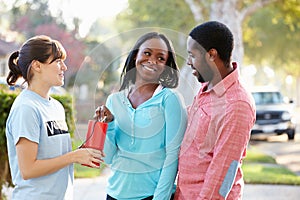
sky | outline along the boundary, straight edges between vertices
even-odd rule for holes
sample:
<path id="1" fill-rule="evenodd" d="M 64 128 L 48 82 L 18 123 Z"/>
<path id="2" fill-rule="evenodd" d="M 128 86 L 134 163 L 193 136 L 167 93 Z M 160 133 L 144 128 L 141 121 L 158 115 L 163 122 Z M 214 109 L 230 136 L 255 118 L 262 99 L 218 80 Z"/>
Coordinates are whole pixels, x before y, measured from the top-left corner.
<path id="1" fill-rule="evenodd" d="M 56 13 L 59 9 L 63 10 L 63 15 L 64 21 L 68 24 L 72 24 L 72 18 L 76 16 L 81 19 L 81 23 L 79 33 L 81 36 L 85 36 L 87 33 L 90 27 L 96 20 L 100 18 L 107 19 L 113 17 L 127 7 L 127 0 L 49 0 L 49 7 L 52 13 Z"/>

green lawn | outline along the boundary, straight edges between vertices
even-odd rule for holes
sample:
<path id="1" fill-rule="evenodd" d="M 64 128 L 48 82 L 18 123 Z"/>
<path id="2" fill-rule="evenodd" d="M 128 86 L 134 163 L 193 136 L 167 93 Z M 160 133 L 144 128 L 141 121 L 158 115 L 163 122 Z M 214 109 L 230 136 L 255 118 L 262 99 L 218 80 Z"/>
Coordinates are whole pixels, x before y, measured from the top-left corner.
<path id="1" fill-rule="evenodd" d="M 242 166 L 243 171 L 244 175 L 244 179 L 246 183 L 257 184 L 279 184 L 296 185 L 300 185 L 300 176 L 298 176 L 294 173 L 288 169 L 282 166 L 277 164 L 274 158 L 259 151 L 253 148 L 249 148 L 245 159 Z M 99 169 L 95 169 L 84 166 L 78 164 L 74 164 L 75 178 L 89 178 L 99 176 L 101 172 L 105 166 L 103 163 Z M 73 141 L 73 149 L 80 145 L 80 141 Z"/>
<path id="2" fill-rule="evenodd" d="M 243 163 L 242 167 L 244 174 L 244 179 L 246 183 L 257 184 L 279 184 L 296 185 L 300 185 L 300 176 L 298 176 L 294 173 L 285 167 L 277 164 L 275 159 L 273 157 L 264 154 L 252 148 L 250 148 L 247 153 L 247 155 Z"/>
<path id="3" fill-rule="evenodd" d="M 103 164 L 101 164 L 100 169 L 87 167 L 88 166 L 83 166 L 79 164 L 74 164 L 74 174 L 75 178 L 90 178 L 95 177 L 100 175 L 102 171 L 105 167 L 105 165 Z"/>

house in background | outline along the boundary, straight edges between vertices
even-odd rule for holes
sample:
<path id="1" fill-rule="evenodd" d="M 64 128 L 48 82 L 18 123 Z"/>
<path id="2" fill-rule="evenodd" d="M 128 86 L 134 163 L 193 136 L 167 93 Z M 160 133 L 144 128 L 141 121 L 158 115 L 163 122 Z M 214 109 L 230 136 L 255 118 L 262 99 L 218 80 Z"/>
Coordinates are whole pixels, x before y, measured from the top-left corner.
<path id="1" fill-rule="evenodd" d="M 10 55 L 13 51 L 15 51 L 19 49 L 19 45 L 13 42 L 8 42 L 4 40 L 0 39 L 0 77 L 6 77 L 8 73 L 9 70 L 8 65 L 8 59 Z"/>

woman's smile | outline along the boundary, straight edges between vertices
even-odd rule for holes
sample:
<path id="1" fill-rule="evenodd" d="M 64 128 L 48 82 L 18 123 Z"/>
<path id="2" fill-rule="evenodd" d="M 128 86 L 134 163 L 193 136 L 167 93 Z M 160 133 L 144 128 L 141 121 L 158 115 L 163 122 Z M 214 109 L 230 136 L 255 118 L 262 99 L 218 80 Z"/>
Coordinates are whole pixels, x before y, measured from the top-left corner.
<path id="1" fill-rule="evenodd" d="M 144 69 L 148 71 L 155 72 L 157 71 L 157 69 L 146 65 L 142 65 Z"/>

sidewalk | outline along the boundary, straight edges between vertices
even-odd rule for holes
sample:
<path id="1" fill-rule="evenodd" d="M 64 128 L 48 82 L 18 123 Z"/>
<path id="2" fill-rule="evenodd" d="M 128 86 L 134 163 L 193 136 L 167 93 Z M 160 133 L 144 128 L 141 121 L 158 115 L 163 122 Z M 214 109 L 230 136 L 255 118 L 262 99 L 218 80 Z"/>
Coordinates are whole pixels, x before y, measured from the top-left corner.
<path id="1" fill-rule="evenodd" d="M 285 199 L 292 200 L 298 200 L 300 196 L 300 186 L 275 185 L 258 185 L 246 184 L 244 192 L 243 200 L 281 200 Z M 96 178 L 88 179 L 75 179 L 74 188 L 74 200 L 87 200 L 94 199 L 105 200 L 106 195 L 105 190 L 107 179 L 109 175 L 109 169 L 104 170 L 102 175 Z"/>
<path id="2" fill-rule="evenodd" d="M 292 200 L 298 200 L 300 196 L 300 186 L 275 185 L 258 185 L 246 184 L 244 191 L 243 200 L 281 200 L 285 199 Z M 94 178 L 89 178 L 75 179 L 74 186 L 74 200 L 90 200 L 92 199 L 105 200 L 106 194 L 105 189 L 108 177 L 110 172 L 109 169 L 105 169 L 102 175 L 98 177 Z M 8 200 L 10 200 L 10 194 L 11 190 L 7 191 L 6 189 L 6 194 L 8 194 Z"/>

